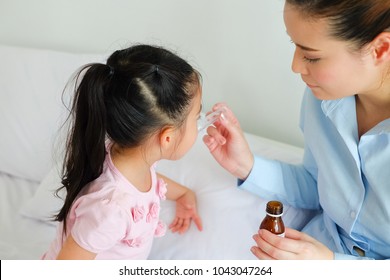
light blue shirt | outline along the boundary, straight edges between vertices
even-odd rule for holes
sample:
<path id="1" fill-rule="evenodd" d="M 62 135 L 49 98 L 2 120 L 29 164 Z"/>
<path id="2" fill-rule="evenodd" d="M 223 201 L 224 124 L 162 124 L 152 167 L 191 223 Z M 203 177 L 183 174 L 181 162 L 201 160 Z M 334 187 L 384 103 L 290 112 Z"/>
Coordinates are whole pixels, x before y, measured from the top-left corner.
<path id="1" fill-rule="evenodd" d="M 315 98 L 308 88 L 304 95 L 301 112 L 301 128 L 304 134 L 305 144 L 305 151 L 302 165 L 293 165 L 263 158 L 256 156 L 253 168 L 248 177 L 239 187 L 254 193 L 266 199 L 276 199 L 298 208 L 319 210 L 318 214 L 304 227 L 303 231 L 314 237 L 335 252 L 335 259 L 350 259 L 361 258 L 355 250 L 354 245 L 364 251 L 366 259 L 390 259 L 390 119 L 384 120 L 359 138 L 354 97 L 322 101 Z"/>

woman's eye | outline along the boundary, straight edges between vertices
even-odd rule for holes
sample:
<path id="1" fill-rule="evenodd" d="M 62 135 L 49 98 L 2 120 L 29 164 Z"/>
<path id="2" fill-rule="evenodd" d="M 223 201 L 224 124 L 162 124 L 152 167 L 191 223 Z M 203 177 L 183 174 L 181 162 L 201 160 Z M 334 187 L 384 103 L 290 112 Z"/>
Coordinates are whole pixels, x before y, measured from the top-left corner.
<path id="1" fill-rule="evenodd" d="M 313 58 L 303 57 L 304 61 L 311 63 L 315 63 L 319 61 L 321 59 L 319 58 Z"/>

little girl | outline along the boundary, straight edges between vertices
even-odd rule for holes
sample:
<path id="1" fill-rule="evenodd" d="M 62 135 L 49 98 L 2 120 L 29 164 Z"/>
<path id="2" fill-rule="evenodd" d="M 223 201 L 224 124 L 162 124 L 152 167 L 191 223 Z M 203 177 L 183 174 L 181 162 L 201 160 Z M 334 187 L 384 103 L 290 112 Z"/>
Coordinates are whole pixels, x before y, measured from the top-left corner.
<path id="1" fill-rule="evenodd" d="M 54 218 L 60 222 L 56 238 L 42 259 L 146 259 L 149 255 L 154 237 L 164 235 L 165 227 L 159 219 L 160 199 L 176 200 L 176 217 L 169 227 L 174 232 L 184 233 L 188 228 L 192 220 L 200 231 L 202 228 L 201 220 L 197 213 L 195 195 L 191 190 L 156 173 L 155 166 L 160 159 L 176 160 L 182 157 L 194 143 L 198 133 L 197 122 L 201 109 L 201 93 L 200 74 L 185 61 L 171 52 L 160 47 L 145 45 L 137 45 L 126 49 L 115 51 L 108 59 L 106 64 L 88 64 L 76 74 L 76 88 L 71 112 L 72 124 L 67 141 L 62 183 L 67 192 L 63 207 Z"/>

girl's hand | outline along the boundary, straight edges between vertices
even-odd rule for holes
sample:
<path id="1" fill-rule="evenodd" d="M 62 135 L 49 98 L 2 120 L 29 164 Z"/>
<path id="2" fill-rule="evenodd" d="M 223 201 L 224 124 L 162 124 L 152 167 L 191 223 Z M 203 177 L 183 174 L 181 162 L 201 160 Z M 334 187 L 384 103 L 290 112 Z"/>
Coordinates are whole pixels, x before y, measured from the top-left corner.
<path id="1" fill-rule="evenodd" d="M 197 206 L 195 193 L 190 189 L 167 177 L 159 173 L 158 172 L 158 177 L 164 180 L 167 184 L 167 189 L 166 198 L 170 200 L 176 201 L 176 215 L 173 221 L 169 226 L 172 232 L 177 232 L 182 233 L 186 232 L 189 228 L 192 220 L 200 231 L 202 230 L 202 223 L 201 219 L 198 215 L 197 210 Z"/>
<path id="2" fill-rule="evenodd" d="M 280 237 L 266 230 L 262 229 L 255 235 L 253 237 L 257 245 L 251 248 L 252 253 L 259 259 L 265 259 L 304 260 L 314 260 L 312 259 L 321 260 L 334 260 L 334 253 L 317 240 L 306 234 L 290 228 L 286 228 L 285 237 Z"/>
<path id="3" fill-rule="evenodd" d="M 253 156 L 239 123 L 233 113 L 227 105 L 223 103 L 218 103 L 213 106 L 212 110 L 215 111 L 223 107 L 224 109 L 220 119 L 211 126 L 207 127 L 207 135 L 203 136 L 203 140 L 213 156 L 219 164 L 234 176 L 241 179 L 245 179 L 251 170 L 254 162 Z"/>
<path id="4" fill-rule="evenodd" d="M 202 222 L 200 217 L 198 216 L 196 204 L 196 198 L 194 193 L 192 190 L 188 189 L 185 193 L 176 200 L 176 216 L 172 222 L 169 227 L 172 232 L 177 232 L 181 234 L 186 232 L 189 228 L 192 220 L 200 231 L 202 230 Z"/>

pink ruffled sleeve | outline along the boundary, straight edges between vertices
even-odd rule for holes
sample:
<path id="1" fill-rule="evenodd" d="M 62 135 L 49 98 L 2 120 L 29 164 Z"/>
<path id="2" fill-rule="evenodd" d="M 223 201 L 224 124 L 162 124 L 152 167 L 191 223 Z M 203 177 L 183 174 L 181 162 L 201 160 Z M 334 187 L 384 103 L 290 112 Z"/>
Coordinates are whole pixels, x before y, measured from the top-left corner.
<path id="1" fill-rule="evenodd" d="M 74 225 L 71 231 L 72 236 L 77 243 L 83 248 L 94 253 L 98 253 L 109 249 L 119 242 L 125 237 L 126 233 L 130 228 L 129 220 L 130 221 L 128 214 L 116 203 L 107 200 L 97 201 L 99 202 L 86 200 L 79 204 L 75 211 L 76 216 Z"/>

